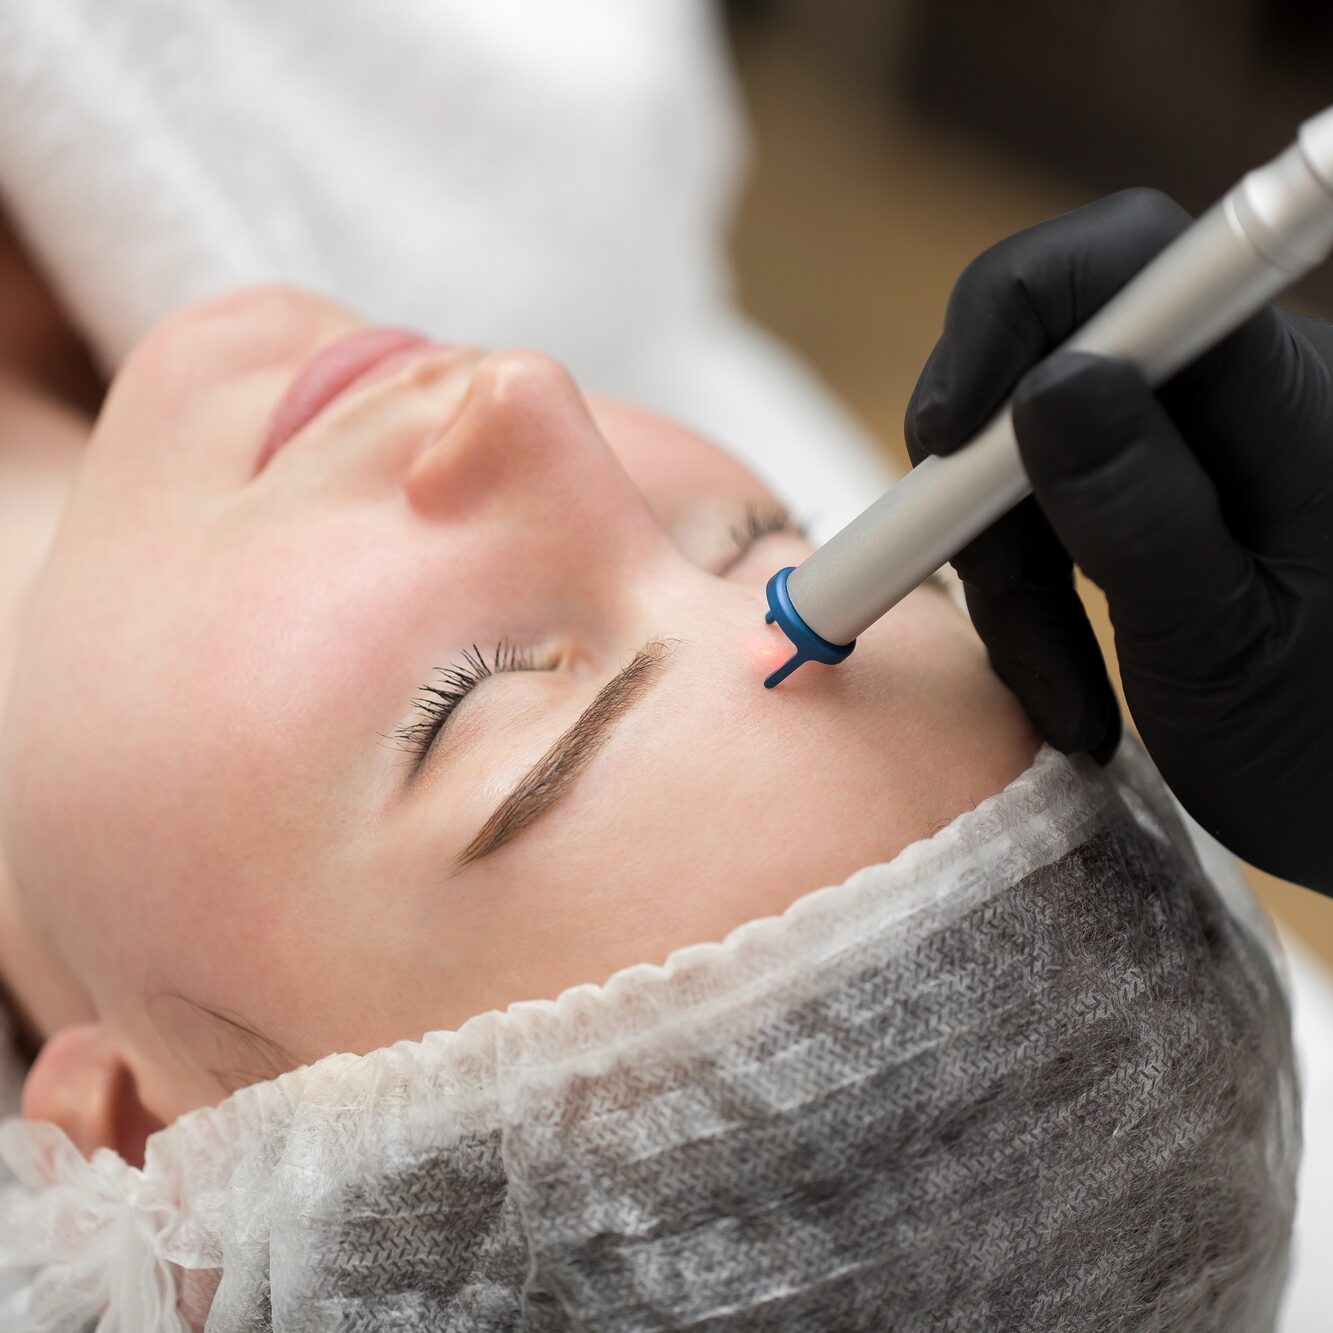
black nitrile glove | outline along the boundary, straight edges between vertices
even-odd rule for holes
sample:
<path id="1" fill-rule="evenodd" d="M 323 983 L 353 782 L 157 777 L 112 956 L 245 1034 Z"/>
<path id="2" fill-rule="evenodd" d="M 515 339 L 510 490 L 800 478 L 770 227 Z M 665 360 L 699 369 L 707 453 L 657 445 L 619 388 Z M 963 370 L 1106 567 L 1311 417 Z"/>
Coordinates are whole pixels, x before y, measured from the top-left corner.
<path id="1" fill-rule="evenodd" d="M 988 250 L 964 270 L 949 300 L 944 332 L 921 374 L 906 414 L 906 436 L 912 460 L 957 450 L 1013 395 L 1014 428 L 1035 494 L 965 549 L 956 560 L 970 612 L 998 674 L 1018 696 L 1043 736 L 1063 751 L 1086 750 L 1105 762 L 1119 739 L 1121 722 L 1100 654 L 1071 580 L 1075 561 L 1107 594 L 1125 694 L 1142 739 L 1171 788 L 1200 823 L 1240 856 L 1284 878 L 1333 893 L 1333 326 L 1267 308 L 1153 394 L 1134 368 L 1079 352 L 1047 357 L 1189 223 L 1189 215 L 1160 193 L 1130 190 L 1019 233 Z"/>

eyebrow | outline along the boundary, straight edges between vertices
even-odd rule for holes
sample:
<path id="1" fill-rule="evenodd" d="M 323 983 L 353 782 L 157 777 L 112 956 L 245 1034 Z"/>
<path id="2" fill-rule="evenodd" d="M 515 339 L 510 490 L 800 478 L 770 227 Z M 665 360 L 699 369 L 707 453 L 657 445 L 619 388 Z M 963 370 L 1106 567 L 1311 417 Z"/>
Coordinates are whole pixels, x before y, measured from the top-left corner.
<path id="1" fill-rule="evenodd" d="M 559 737 L 487 819 L 484 825 L 457 859 L 456 868 L 461 870 L 512 840 L 562 799 L 592 760 L 610 740 L 622 718 L 647 695 L 659 679 L 671 647 L 665 640 L 653 640 L 639 649 L 630 662 L 599 690 L 574 723 Z"/>

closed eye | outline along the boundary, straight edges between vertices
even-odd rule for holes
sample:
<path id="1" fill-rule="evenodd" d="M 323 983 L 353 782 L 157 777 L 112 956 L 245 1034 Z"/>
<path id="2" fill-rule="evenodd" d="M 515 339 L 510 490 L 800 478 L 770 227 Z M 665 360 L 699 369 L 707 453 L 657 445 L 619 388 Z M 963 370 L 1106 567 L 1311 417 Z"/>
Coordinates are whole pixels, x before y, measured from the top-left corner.
<path id="1" fill-rule="evenodd" d="M 765 503 L 752 501 L 747 503 L 743 522 L 729 530 L 736 548 L 717 574 L 724 576 L 737 566 L 753 547 L 770 535 L 787 534 L 809 539 L 805 526 L 795 519 L 787 507 L 775 502 Z"/>
<path id="2" fill-rule="evenodd" d="M 419 771 L 436 741 L 463 700 L 485 679 L 504 673 L 553 669 L 551 662 L 540 662 L 531 649 L 503 640 L 487 656 L 474 644 L 452 665 L 437 669 L 432 679 L 420 687 L 420 692 L 413 702 L 413 718 L 395 730 L 389 740 L 413 756 L 412 773 Z"/>

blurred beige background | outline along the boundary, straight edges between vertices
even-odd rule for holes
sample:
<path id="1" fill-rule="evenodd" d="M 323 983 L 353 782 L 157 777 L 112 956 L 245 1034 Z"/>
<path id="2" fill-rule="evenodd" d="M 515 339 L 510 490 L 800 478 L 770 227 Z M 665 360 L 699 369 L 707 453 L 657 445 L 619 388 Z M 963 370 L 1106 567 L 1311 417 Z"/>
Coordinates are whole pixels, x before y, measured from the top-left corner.
<path id="1" fill-rule="evenodd" d="M 901 90 L 892 73 L 897 47 L 918 38 L 908 6 L 863 6 L 848 0 L 826 0 L 826 4 L 738 5 L 732 12 L 733 38 L 754 134 L 754 168 L 737 224 L 735 248 L 743 306 L 805 354 L 877 435 L 899 468 L 907 467 L 900 423 L 916 377 L 938 334 L 947 297 L 957 273 L 978 252 L 1015 230 L 1088 201 L 1118 184 L 1163 184 L 1160 161 L 1144 177 L 1091 183 L 1059 165 L 1059 153 L 1008 152 L 1002 141 L 969 128 L 967 115 L 941 116 Z M 1253 880 L 1267 908 L 1333 965 L 1333 901 L 1253 871 Z M 1104 599 L 1086 583 L 1082 590 L 1109 661 L 1115 660 Z M 1189 192 L 1208 187 L 1194 179 L 1175 194 L 1196 209 Z M 1297 302 L 1304 308 L 1319 308 L 1318 292 Z M 1251 162 L 1237 158 L 1232 176 Z"/>

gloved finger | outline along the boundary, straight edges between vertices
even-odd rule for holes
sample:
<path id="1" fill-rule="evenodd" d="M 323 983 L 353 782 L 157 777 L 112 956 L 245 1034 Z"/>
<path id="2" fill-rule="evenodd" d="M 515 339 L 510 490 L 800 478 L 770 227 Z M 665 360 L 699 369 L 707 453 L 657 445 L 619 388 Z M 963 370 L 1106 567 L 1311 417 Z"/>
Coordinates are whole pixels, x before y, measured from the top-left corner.
<path id="1" fill-rule="evenodd" d="M 1282 313 L 1267 307 L 1161 388 L 1160 399 L 1222 497 L 1228 524 L 1248 543 L 1270 529 L 1279 546 L 1268 553 L 1281 555 L 1281 521 L 1305 508 L 1311 500 L 1311 477 L 1326 475 L 1330 448 L 1329 423 L 1333 418 L 1333 383 L 1326 360 L 1310 342 L 1311 336 L 1333 344 L 1326 324 Z"/>
<path id="2" fill-rule="evenodd" d="M 1102 764 L 1111 758 L 1123 732 L 1119 710 L 1094 633 L 1069 572 L 1062 583 L 1022 584 L 1001 595 L 990 595 L 970 586 L 965 589 L 969 613 L 987 649 L 994 670 L 1016 695 L 1042 738 L 1065 753 L 1088 752 Z"/>
<path id="3" fill-rule="evenodd" d="M 1182 677 L 1216 670 L 1220 653 L 1251 647 L 1256 624 L 1262 623 L 1264 588 L 1252 555 L 1228 531 L 1214 486 L 1137 370 L 1126 364 L 1084 353 L 1060 352 L 1023 379 L 1013 400 L 1015 430 L 1024 462 L 1044 515 L 1078 564 L 1106 592 L 1123 659 L 1126 637 Z"/>
<path id="4" fill-rule="evenodd" d="M 971 438 L 1004 403 L 1023 374 L 1081 326 L 1191 222 L 1188 214 L 1165 195 L 1150 189 L 1127 190 L 1013 235 L 984 252 L 963 271 L 949 299 L 943 332 L 921 373 L 906 411 L 905 432 L 908 451 L 914 463 L 931 453 L 950 453 Z"/>
<path id="5" fill-rule="evenodd" d="M 1029 497 L 958 552 L 951 562 L 964 584 L 994 596 L 1014 589 L 1021 583 L 1038 583 L 1057 586 L 1068 583 L 1072 573 L 1072 561 L 1055 536 L 1035 501 Z"/>

